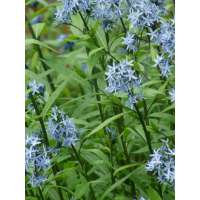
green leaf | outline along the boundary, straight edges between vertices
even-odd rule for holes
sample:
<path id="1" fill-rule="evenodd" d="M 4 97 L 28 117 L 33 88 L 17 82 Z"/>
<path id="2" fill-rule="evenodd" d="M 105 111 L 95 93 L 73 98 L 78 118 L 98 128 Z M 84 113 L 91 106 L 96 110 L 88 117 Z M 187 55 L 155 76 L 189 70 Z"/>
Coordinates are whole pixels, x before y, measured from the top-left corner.
<path id="1" fill-rule="evenodd" d="M 95 49 L 91 51 L 90 50 L 89 57 L 90 57 L 94 55 L 98 52 L 104 49 L 104 47 L 100 47 Z"/>
<path id="2" fill-rule="evenodd" d="M 76 186 L 75 195 L 76 198 L 79 199 L 85 194 L 87 194 L 89 190 L 89 183 L 83 183 L 79 184 Z"/>
<path id="3" fill-rule="evenodd" d="M 119 180 L 114 184 L 106 190 L 100 199 L 101 200 L 105 199 L 106 196 L 113 190 L 117 187 L 119 186 L 132 175 L 134 171 L 132 172 L 123 178 Z"/>
<path id="4" fill-rule="evenodd" d="M 134 163 L 132 164 L 125 165 L 121 167 L 120 167 L 114 171 L 113 175 L 116 176 L 116 174 L 120 172 L 121 171 L 125 170 L 125 169 L 134 167 L 140 165 L 139 163 Z"/>
<path id="5" fill-rule="evenodd" d="M 162 200 L 160 196 L 153 188 L 149 188 L 147 192 L 148 196 L 150 200 Z"/>
<path id="6" fill-rule="evenodd" d="M 48 99 L 48 100 L 42 112 L 42 117 L 44 118 L 46 115 L 48 111 L 56 100 L 61 93 L 64 89 L 65 88 L 68 81 L 69 80 L 66 80 L 60 85 L 59 86 L 51 95 Z"/>
<path id="7" fill-rule="evenodd" d="M 25 40 L 25 46 L 35 45 L 39 45 L 40 46 L 48 49 L 56 53 L 60 53 L 59 52 L 51 47 L 45 43 L 38 40 L 31 38 L 29 38 Z"/>
<path id="8" fill-rule="evenodd" d="M 112 122 L 120 118 L 124 115 L 128 113 L 121 113 L 119 114 L 114 116 L 106 120 L 93 130 L 85 137 L 85 139 L 90 137 L 100 130 L 102 129 Z"/>
<path id="9" fill-rule="evenodd" d="M 32 26 L 36 36 L 36 38 L 38 38 L 43 30 L 45 26 L 45 23 L 38 23 L 36 24 L 35 24 Z"/>

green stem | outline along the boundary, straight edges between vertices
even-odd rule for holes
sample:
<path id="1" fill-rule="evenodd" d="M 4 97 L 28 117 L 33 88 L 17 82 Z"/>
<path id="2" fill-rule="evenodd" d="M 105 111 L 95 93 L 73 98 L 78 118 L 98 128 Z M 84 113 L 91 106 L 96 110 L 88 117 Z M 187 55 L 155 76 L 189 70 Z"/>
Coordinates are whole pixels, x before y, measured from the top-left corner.
<path id="1" fill-rule="evenodd" d="M 80 11 L 78 11 L 79 14 L 82 20 L 87 31 L 89 32 L 90 30 L 85 19 Z"/>
<path id="2" fill-rule="evenodd" d="M 44 198 L 43 194 L 40 187 L 39 189 L 38 187 L 38 191 L 41 199 L 39 200 L 44 200 Z"/>
<path id="3" fill-rule="evenodd" d="M 124 153 L 126 158 L 126 163 L 128 164 L 132 163 L 130 161 L 130 159 L 127 148 L 125 141 L 124 135 L 120 135 L 122 136 L 120 137 L 123 148 Z M 124 120 L 123 115 L 122 117 L 116 120 L 119 133 L 119 135 L 123 132 L 124 126 Z M 136 198 L 136 192 L 135 183 L 132 181 L 130 182 L 131 186 L 132 193 L 134 198 Z M 113 107 L 114 111 L 115 114 L 119 114 L 123 112 L 123 110 L 121 106 L 120 105 L 117 109 L 117 107 Z"/>
<path id="4" fill-rule="evenodd" d="M 34 97 L 31 95 L 30 97 L 34 108 L 37 116 L 38 116 L 38 119 L 42 130 L 44 142 L 47 147 L 49 146 L 48 136 L 47 133 L 44 122 L 41 116 L 40 117 L 40 112 L 37 106 L 37 104 Z"/>
<path id="5" fill-rule="evenodd" d="M 73 146 L 75 145 L 71 145 L 71 146 L 76 158 L 78 161 L 82 171 L 83 176 L 84 176 L 88 183 L 89 183 L 89 178 L 85 169 L 84 164 L 82 161 L 82 160 L 79 155 L 78 152 L 77 152 L 75 147 Z M 93 200 L 96 200 L 95 194 L 93 188 L 91 184 L 89 184 L 89 186 L 92 197 Z"/>
<path id="6" fill-rule="evenodd" d="M 122 18 L 120 16 L 120 20 L 125 34 L 126 36 L 127 31 L 126 27 Z"/>
<path id="7" fill-rule="evenodd" d="M 128 153 L 127 147 L 125 142 L 124 135 L 120 135 L 122 136 L 120 138 L 123 149 L 125 156 L 127 164 L 128 163 L 130 163 L 130 159 Z M 116 121 L 119 134 L 119 135 L 123 132 L 124 126 L 124 118 L 122 117 L 116 120 Z M 115 115 L 117 115 L 123 112 L 121 107 L 117 107 L 113 106 L 113 108 Z"/>
<path id="8" fill-rule="evenodd" d="M 99 89 L 96 77 L 93 81 L 94 85 L 94 87 L 96 95 L 95 94 L 96 98 L 98 107 L 101 119 L 102 122 L 105 120 L 103 115 L 103 111 L 102 106 L 100 102 L 101 102 L 101 96 L 99 94 Z M 95 71 L 95 67 L 94 66 L 93 71 Z"/>
<path id="9" fill-rule="evenodd" d="M 137 105 L 135 105 L 135 109 L 137 114 L 139 118 L 139 120 L 142 125 L 144 131 L 148 146 L 150 154 L 154 153 L 153 152 L 153 150 L 151 144 L 151 138 L 150 134 L 147 129 L 146 126 L 145 122 L 144 122 L 142 114 L 141 114 L 139 109 Z"/>
<path id="10" fill-rule="evenodd" d="M 40 59 L 42 66 L 45 71 L 47 71 L 49 68 L 44 61 L 45 60 L 43 54 L 39 45 L 35 45 L 36 49 L 38 53 L 38 55 Z M 31 34 L 33 39 L 37 40 L 38 39 L 35 34 L 31 24 L 30 23 L 26 15 L 26 19 L 29 29 L 29 30 Z M 50 75 L 48 73 L 47 78 L 48 82 L 52 91 L 56 90 L 55 89 L 55 85 L 54 87 L 53 81 Z"/>

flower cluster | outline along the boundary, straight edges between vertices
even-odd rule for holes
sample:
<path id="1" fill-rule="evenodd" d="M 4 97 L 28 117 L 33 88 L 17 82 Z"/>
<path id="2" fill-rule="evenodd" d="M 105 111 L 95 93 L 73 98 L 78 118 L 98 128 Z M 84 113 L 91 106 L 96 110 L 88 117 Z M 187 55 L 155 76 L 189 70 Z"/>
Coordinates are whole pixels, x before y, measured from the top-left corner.
<path id="1" fill-rule="evenodd" d="M 169 148 L 168 141 L 164 141 L 162 146 L 154 151 L 153 154 L 150 155 L 151 159 L 148 162 L 146 166 L 146 170 L 152 172 L 156 175 L 159 182 L 162 183 L 168 183 L 172 185 L 174 185 L 175 179 L 175 150 Z"/>
<path id="2" fill-rule="evenodd" d="M 64 112 L 60 110 L 56 107 L 53 107 L 52 110 L 51 116 L 49 119 L 48 124 L 48 128 L 51 135 L 57 142 L 59 145 L 68 146 L 75 145 L 75 144 L 78 139 L 77 140 L 77 135 L 78 133 L 74 123 Z"/>
<path id="3" fill-rule="evenodd" d="M 56 21 L 59 23 L 69 23 L 71 20 L 71 15 L 76 13 L 80 11 L 82 11 L 88 14 L 90 13 L 92 17 L 101 21 L 103 26 L 105 30 L 109 30 L 114 22 L 116 22 L 116 21 L 121 14 L 120 8 L 119 6 L 120 0 L 91 0 L 93 1 L 87 0 L 59 0 L 63 3 L 62 4 L 61 6 L 57 8 L 56 17 Z"/>
<path id="4" fill-rule="evenodd" d="M 154 62 L 155 62 L 155 66 L 158 66 L 162 77 L 167 78 L 169 76 L 171 67 L 167 58 L 166 60 L 162 54 L 161 56 L 157 56 Z"/>
<path id="5" fill-rule="evenodd" d="M 79 11 L 86 11 L 89 7 L 89 0 L 60 0 L 62 4 L 57 8 L 56 17 L 56 21 L 59 23 L 69 23 L 71 20 L 71 15 Z"/>
<path id="6" fill-rule="evenodd" d="M 175 31 L 174 22 L 172 21 L 167 22 L 165 21 L 161 21 L 161 24 L 159 28 L 150 32 L 151 40 L 156 44 L 160 46 L 165 54 L 170 58 L 172 58 L 174 57 L 175 49 Z"/>
<path id="7" fill-rule="evenodd" d="M 42 144 L 40 139 L 37 135 L 33 135 L 26 138 L 25 160 L 25 165 L 26 173 L 28 174 L 29 178 L 29 183 L 34 187 L 40 186 L 42 184 L 47 180 L 47 177 L 43 175 L 48 168 L 49 168 L 51 163 L 50 159 L 48 155 L 48 151 L 46 149 Z"/>
<path id="8" fill-rule="evenodd" d="M 120 62 L 116 64 L 117 63 L 113 63 L 113 65 L 108 65 L 108 69 L 106 73 L 106 78 L 108 86 L 107 85 L 106 91 L 109 91 L 107 92 L 112 93 L 123 92 L 128 94 L 128 99 L 127 106 L 133 109 L 138 100 L 141 100 L 143 97 L 140 90 L 137 89 L 139 89 L 141 85 L 141 79 L 132 68 L 131 65 L 132 65 L 132 61 L 131 61 L 124 60 Z M 133 93 L 132 89 L 135 88 L 135 91 L 138 90 L 137 92 L 139 92 L 137 94 L 133 94 Z"/>
<path id="9" fill-rule="evenodd" d="M 102 23 L 104 30 L 110 30 L 112 27 L 113 23 L 116 23 L 119 18 L 122 14 L 120 8 L 120 0 L 95 0 L 95 2 L 92 13 L 92 16 L 96 19 L 100 20 Z"/>
<path id="10" fill-rule="evenodd" d="M 131 65 L 132 65 L 132 61 L 131 61 L 124 60 L 119 63 L 112 62 L 114 63 L 112 65 L 108 65 L 108 69 L 106 73 L 106 78 L 108 85 L 108 86 L 106 89 L 107 91 L 111 93 L 122 92 L 128 92 L 135 86 L 137 86 L 138 79 L 139 79 L 135 72 L 132 68 Z"/>
<path id="11" fill-rule="evenodd" d="M 28 83 L 27 90 L 26 100 L 28 100 L 27 106 L 27 110 L 34 113 L 35 112 L 35 108 L 33 103 L 33 99 L 38 108 L 43 106 L 45 102 L 45 88 L 44 84 L 40 83 L 38 83 L 34 80 Z"/>
<path id="12" fill-rule="evenodd" d="M 128 18 L 130 21 L 133 27 L 148 27 L 159 21 L 161 12 L 159 7 L 151 1 L 149 0 L 129 0 L 130 8 Z"/>

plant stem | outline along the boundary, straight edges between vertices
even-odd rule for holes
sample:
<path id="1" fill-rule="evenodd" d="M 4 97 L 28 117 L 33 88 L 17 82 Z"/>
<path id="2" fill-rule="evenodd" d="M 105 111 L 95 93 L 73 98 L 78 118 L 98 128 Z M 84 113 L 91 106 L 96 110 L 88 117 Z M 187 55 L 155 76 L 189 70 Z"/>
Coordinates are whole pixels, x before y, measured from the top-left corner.
<path id="1" fill-rule="evenodd" d="M 120 19 L 122 26 L 124 30 L 125 36 L 127 32 L 127 29 L 126 28 L 123 20 L 120 16 Z"/>
<path id="2" fill-rule="evenodd" d="M 78 161 L 81 167 L 82 173 L 85 178 L 89 184 L 89 182 L 89 178 L 86 171 L 84 167 L 84 165 L 77 151 L 76 152 L 76 147 L 75 149 L 74 145 L 71 145 L 73 151 L 76 157 L 76 158 Z M 95 194 L 93 188 L 91 184 L 90 183 L 89 186 L 90 190 L 93 200 L 96 200 Z"/>
<path id="3" fill-rule="evenodd" d="M 82 20 L 87 31 L 89 32 L 90 30 L 85 19 L 84 18 L 81 12 L 79 10 L 78 12 Z"/>
<path id="4" fill-rule="evenodd" d="M 40 117 L 40 112 L 37 106 L 37 104 L 34 97 L 31 95 L 30 97 L 34 108 L 37 116 L 38 116 L 38 119 L 42 130 L 44 142 L 46 146 L 49 146 L 49 143 L 47 133 L 44 122 L 41 116 Z"/>
<path id="5" fill-rule="evenodd" d="M 128 163 L 130 163 L 130 159 L 128 153 L 128 152 L 125 141 L 124 136 L 123 134 L 120 138 L 123 149 L 125 156 L 127 164 Z M 116 120 L 117 124 L 117 128 L 118 128 L 119 135 L 123 132 L 124 124 L 124 120 L 122 116 L 121 118 L 120 118 Z M 121 107 L 117 107 L 113 106 L 113 108 L 115 115 L 119 114 L 123 112 Z"/>
<path id="6" fill-rule="evenodd" d="M 128 164 L 132 163 L 130 161 L 130 159 L 127 148 L 125 141 L 124 135 L 120 135 L 122 136 L 120 137 L 123 148 L 124 153 L 126 158 L 126 163 Z M 119 135 L 123 132 L 124 126 L 124 120 L 123 115 L 122 117 L 116 120 L 119 133 Z M 132 180 L 131 182 L 131 188 L 133 195 L 134 198 L 136 198 L 136 191 L 135 184 Z M 113 107 L 115 115 L 116 114 L 118 114 L 123 112 L 123 110 L 121 106 L 117 107 Z"/>
<path id="7" fill-rule="evenodd" d="M 38 191 L 41 198 L 40 200 L 44 200 L 44 198 L 43 194 L 40 187 L 39 189 L 38 187 Z"/>
<path id="8" fill-rule="evenodd" d="M 137 105 L 135 105 L 135 109 L 140 121 L 140 122 L 142 125 L 144 131 L 148 146 L 150 154 L 154 153 L 153 152 L 153 150 L 151 144 L 151 138 L 150 134 L 147 129 L 146 126 L 145 122 L 144 122 L 142 114 L 141 114 Z"/>
<path id="9" fill-rule="evenodd" d="M 40 59 L 42 66 L 45 71 L 47 71 L 49 68 L 44 61 L 44 57 L 40 47 L 39 45 L 35 45 L 36 49 L 38 53 L 38 55 Z M 35 34 L 31 24 L 30 23 L 26 15 L 26 20 L 28 24 L 29 30 L 31 34 L 33 39 L 38 40 L 38 39 Z M 50 75 L 48 73 L 47 78 L 48 82 L 50 86 L 52 93 L 55 89 L 55 85 L 54 87 L 53 81 Z"/>
<path id="10" fill-rule="evenodd" d="M 94 85 L 94 87 L 96 95 L 95 94 L 96 98 L 98 107 L 101 119 L 102 122 L 105 120 L 103 115 L 103 111 L 102 106 L 100 102 L 101 100 L 101 96 L 97 93 L 99 93 L 99 89 L 96 77 L 93 81 Z M 96 68 L 94 66 L 93 70 L 95 75 Z"/>

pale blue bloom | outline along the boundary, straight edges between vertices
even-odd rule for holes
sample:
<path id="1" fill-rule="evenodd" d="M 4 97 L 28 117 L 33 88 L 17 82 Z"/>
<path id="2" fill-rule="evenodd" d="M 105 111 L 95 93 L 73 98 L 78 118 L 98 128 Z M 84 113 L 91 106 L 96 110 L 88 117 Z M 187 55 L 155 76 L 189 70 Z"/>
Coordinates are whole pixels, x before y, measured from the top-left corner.
<path id="1" fill-rule="evenodd" d="M 114 141 L 115 140 L 117 135 L 116 134 L 116 129 L 112 127 L 107 127 L 105 128 L 106 132 L 112 141 Z"/>
<path id="2" fill-rule="evenodd" d="M 170 71 L 171 66 L 169 65 L 169 61 L 168 60 L 164 60 L 160 63 L 159 67 L 161 72 L 162 77 L 168 78 L 166 77 L 168 77 L 171 70 Z"/>
<path id="3" fill-rule="evenodd" d="M 50 133 L 55 140 L 60 144 L 64 146 L 68 146 L 75 145 L 76 141 L 78 140 L 77 136 L 78 132 L 73 121 L 62 111 L 57 108 L 58 107 L 53 107 L 52 110 L 51 116 L 49 119 L 48 124 L 48 128 Z"/>
<path id="4" fill-rule="evenodd" d="M 71 19 L 71 15 L 77 12 L 78 11 L 84 11 L 88 10 L 90 5 L 89 4 L 89 0 L 60 0 L 61 4 L 62 5 L 58 7 L 56 13 L 55 12 L 56 21 L 59 23 L 70 23 Z"/>
<path id="5" fill-rule="evenodd" d="M 28 83 L 28 89 L 30 90 L 30 94 L 34 96 L 35 95 L 42 95 L 43 97 L 45 90 L 44 84 L 40 83 L 37 83 L 36 80 L 34 80 Z"/>
<path id="6" fill-rule="evenodd" d="M 157 176 L 157 180 L 162 183 L 168 183 L 172 185 L 174 185 L 175 179 L 175 153 L 174 149 L 170 149 L 168 143 L 168 141 L 163 141 L 163 146 L 162 146 L 156 150 L 154 150 L 153 154 L 150 155 L 151 159 L 148 162 L 146 166 L 146 170 L 152 172 Z"/>
<path id="7" fill-rule="evenodd" d="M 41 139 L 36 135 L 30 135 L 32 136 L 27 136 L 26 139 L 26 145 L 28 145 L 32 147 L 34 147 L 40 144 L 41 144 Z"/>
<path id="8" fill-rule="evenodd" d="M 173 87 L 169 92 L 170 97 L 171 101 L 171 102 L 175 102 L 175 89 Z"/>
<path id="9" fill-rule="evenodd" d="M 29 176 L 29 181 L 32 186 L 35 187 L 39 186 L 45 182 L 47 178 L 44 176 L 43 175 L 48 168 L 50 167 L 51 163 L 51 161 L 49 157 L 45 147 L 41 145 L 41 140 L 38 136 L 34 135 L 33 135 L 26 138 L 25 159 L 25 168 L 26 172 Z"/>
<path id="10" fill-rule="evenodd" d="M 135 105 L 138 101 L 138 99 L 137 95 L 134 95 L 129 93 L 128 96 L 128 101 L 126 103 L 127 107 L 131 108 L 133 111 L 135 107 Z"/>
<path id="11" fill-rule="evenodd" d="M 138 42 L 134 34 L 127 33 L 126 37 L 123 38 L 123 44 L 127 45 L 126 46 L 126 49 L 130 51 L 134 51 L 133 52 L 137 50 L 137 46 Z"/>
<path id="12" fill-rule="evenodd" d="M 154 30 L 150 30 L 150 32 L 149 34 L 151 38 L 152 42 L 160 46 L 164 53 L 166 53 L 170 59 L 174 57 L 175 49 L 175 31 L 174 22 L 172 21 L 161 21 L 161 25 L 158 29 Z"/>
<path id="13" fill-rule="evenodd" d="M 143 197 L 139 197 L 141 198 L 138 200 L 147 200 Z"/>
<path id="14" fill-rule="evenodd" d="M 33 175 L 29 177 L 29 182 L 32 186 L 33 187 L 38 187 L 42 185 L 47 179 L 45 176 L 37 175 L 33 174 Z"/>
<path id="15" fill-rule="evenodd" d="M 155 61 L 154 59 L 155 65 L 156 67 L 160 65 L 162 62 L 164 58 L 162 57 L 164 56 L 160 56 L 158 55 L 155 59 Z"/>
<path id="16" fill-rule="evenodd" d="M 158 6 L 150 1 L 151 0 L 129 0 L 131 8 L 130 9 L 128 18 L 130 21 L 133 27 L 143 27 L 148 26 L 148 27 L 159 21 L 161 12 Z"/>
<path id="17" fill-rule="evenodd" d="M 157 56 L 155 60 L 154 59 L 155 65 L 156 66 L 158 66 L 160 70 L 161 76 L 167 78 L 169 75 L 171 71 L 171 67 L 168 60 L 166 59 L 162 56 Z"/>
<path id="18" fill-rule="evenodd" d="M 120 0 L 94 0 L 93 4 L 92 15 L 95 19 L 100 20 L 105 31 L 107 31 L 111 29 L 114 23 L 115 25 L 119 19 L 119 18 L 122 14 L 120 7 Z"/>
<path id="19" fill-rule="evenodd" d="M 135 86 L 135 82 L 139 79 L 138 78 L 135 73 L 131 66 L 132 65 L 132 61 L 130 61 L 124 60 L 117 64 L 113 62 L 113 65 L 108 65 L 108 69 L 106 73 L 106 78 L 108 85 L 107 89 L 105 90 L 111 93 L 122 92 L 127 92 Z"/>

